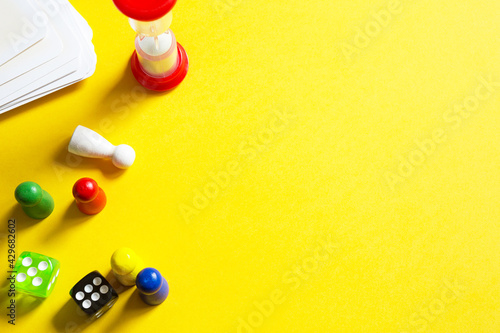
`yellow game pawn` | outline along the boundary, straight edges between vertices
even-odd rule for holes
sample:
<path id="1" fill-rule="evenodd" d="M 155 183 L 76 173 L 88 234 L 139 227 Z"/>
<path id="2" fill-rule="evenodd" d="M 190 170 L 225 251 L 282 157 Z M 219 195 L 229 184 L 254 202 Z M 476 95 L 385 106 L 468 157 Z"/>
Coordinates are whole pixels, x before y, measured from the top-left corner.
<path id="1" fill-rule="evenodd" d="M 113 254 L 111 258 L 111 266 L 114 274 L 118 281 L 125 286 L 131 286 L 135 285 L 137 274 L 146 267 L 143 262 L 132 249 L 124 247 L 116 250 Z"/>

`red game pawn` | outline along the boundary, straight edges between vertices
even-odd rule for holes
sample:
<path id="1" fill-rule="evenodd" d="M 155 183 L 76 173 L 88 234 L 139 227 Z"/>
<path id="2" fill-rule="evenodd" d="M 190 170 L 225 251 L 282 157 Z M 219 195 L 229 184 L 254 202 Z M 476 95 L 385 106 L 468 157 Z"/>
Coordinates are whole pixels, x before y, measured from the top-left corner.
<path id="1" fill-rule="evenodd" d="M 105 206 L 107 201 L 106 196 L 104 192 L 93 179 L 89 178 L 81 178 L 74 184 L 72 192 L 75 199 L 78 207 L 81 212 L 88 215 L 93 215 L 99 213 Z"/>

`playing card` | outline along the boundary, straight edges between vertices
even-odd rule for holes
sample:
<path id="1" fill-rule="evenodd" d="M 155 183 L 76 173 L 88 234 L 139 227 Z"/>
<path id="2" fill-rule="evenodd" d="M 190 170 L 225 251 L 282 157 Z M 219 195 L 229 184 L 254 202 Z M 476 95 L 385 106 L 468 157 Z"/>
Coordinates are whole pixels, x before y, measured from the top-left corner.
<path id="1" fill-rule="evenodd" d="M 57 57 L 38 67 L 0 86 L 0 107 L 18 98 L 52 82 L 77 70 L 80 63 L 78 58 L 82 51 L 80 44 L 75 41 L 76 37 L 72 30 L 68 28 L 63 18 L 64 13 L 62 5 L 57 14 L 51 16 L 50 24 L 59 36 L 63 44 L 63 51 Z M 71 66 L 65 66 L 72 61 Z M 59 67 L 63 67 L 64 73 Z"/>
<path id="2" fill-rule="evenodd" d="M 92 30 L 86 21 L 71 5 L 67 0 L 28 0 L 33 2 L 35 10 L 42 11 L 50 10 L 46 13 L 49 18 L 48 24 L 47 37 L 57 38 L 62 48 L 51 50 L 52 54 L 60 52 L 51 59 L 49 55 L 45 55 L 45 61 L 31 59 L 35 53 L 26 51 L 26 55 L 21 53 L 14 59 L 23 69 L 18 68 L 16 73 L 10 72 L 9 77 L 2 75 L 2 66 L 0 66 L 0 74 L 2 78 L 0 82 L 0 114 L 7 111 L 56 91 L 90 76 L 94 73 L 96 65 L 96 56 L 92 42 Z M 48 50 L 42 51 L 41 45 L 38 50 L 44 53 Z M 42 53 L 37 53 L 38 58 Z"/>
<path id="3" fill-rule="evenodd" d="M 63 46 L 61 41 L 58 36 L 49 24 L 47 30 L 47 34 L 42 40 L 10 60 L 0 67 L 0 86 L 9 81 L 41 65 L 54 58 L 62 52 Z"/>
<path id="4" fill-rule="evenodd" d="M 2 65 L 14 57 L 30 47 L 45 37 L 47 30 L 47 20 L 43 13 L 36 9 L 29 1 L 21 0 L 0 0 L 0 32 L 0 65 Z"/>
<path id="5" fill-rule="evenodd" d="M 79 70 L 52 82 L 29 93 L 24 95 L 18 99 L 9 103 L 5 104 L 0 108 L 0 112 L 4 112 L 55 91 L 65 87 L 73 83 L 92 75 L 95 70 L 96 58 L 92 42 L 87 38 L 92 36 L 92 31 L 84 19 L 73 7 L 68 5 L 64 10 L 68 10 L 68 16 L 64 15 L 65 21 L 69 24 L 71 24 L 72 20 L 76 20 L 78 23 L 76 27 L 70 27 L 76 35 L 80 37 L 81 46 L 83 51 L 80 57 L 81 64 L 79 66 Z M 63 73 L 68 66 L 67 65 L 55 70 Z"/>

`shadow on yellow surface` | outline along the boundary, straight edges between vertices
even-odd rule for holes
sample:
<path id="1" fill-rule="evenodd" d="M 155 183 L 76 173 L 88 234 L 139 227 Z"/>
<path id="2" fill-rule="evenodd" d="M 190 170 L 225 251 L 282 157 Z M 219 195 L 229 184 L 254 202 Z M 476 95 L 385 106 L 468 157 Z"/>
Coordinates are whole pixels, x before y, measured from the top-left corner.
<path id="1" fill-rule="evenodd" d="M 77 223 L 84 222 L 92 218 L 92 215 L 87 215 L 81 212 L 78 208 L 75 201 L 72 201 L 70 205 L 68 207 L 64 215 L 64 221 L 61 222 L 61 225 L 65 225 L 69 227 L 74 223 Z"/>
<path id="2" fill-rule="evenodd" d="M 9 275 L 5 275 L 1 274 L 3 275 L 2 281 L 4 281 L 0 289 L 0 305 L 3 309 L 7 309 L 7 318 L 9 315 L 9 313 L 14 313 L 16 317 L 21 317 L 29 313 L 37 308 L 43 303 L 44 299 L 27 295 L 15 291 L 15 297 L 16 298 L 12 297 L 11 291 L 10 280 L 8 279 Z M 13 305 L 12 300 L 16 300 Z M 12 307 L 12 311 L 8 310 Z"/>
<path id="3" fill-rule="evenodd" d="M 154 306 L 151 306 L 144 303 L 140 298 L 138 290 L 134 288 L 133 292 L 127 300 L 122 312 L 120 316 L 116 317 L 118 319 L 112 323 L 103 331 L 108 332 L 122 332 L 126 331 L 123 325 L 127 325 L 127 321 L 120 319 L 123 318 L 127 318 L 132 317 L 136 318 L 141 315 L 145 314 L 146 312 L 153 311 L 158 307 Z"/>
<path id="4" fill-rule="evenodd" d="M 125 286 L 118 282 L 118 281 L 114 275 L 112 270 L 109 270 L 107 274 L 105 276 L 106 279 L 111 285 L 119 295 L 128 290 L 132 288 L 129 286 Z"/>
<path id="5" fill-rule="evenodd" d="M 14 198 L 14 194 L 12 194 L 12 199 L 15 203 L 12 207 L 10 211 L 7 212 L 5 216 L 3 216 L 3 221 L 7 221 L 15 218 L 16 231 L 18 231 L 29 228 L 45 220 L 43 219 L 33 219 L 26 215 L 23 210 L 21 205 L 16 202 Z"/>
<path id="6" fill-rule="evenodd" d="M 77 226 L 91 219 L 93 215 L 88 215 L 84 214 L 79 210 L 74 201 L 71 201 L 64 215 L 64 219 L 60 220 L 57 228 L 54 228 L 52 232 L 47 233 L 45 242 L 53 241 L 57 238 L 65 234 L 70 231 Z"/>
<path id="7" fill-rule="evenodd" d="M 118 293 L 120 298 L 128 298 L 124 307 L 121 315 L 105 329 L 105 332 L 119 331 L 123 331 L 123 325 L 127 323 L 123 318 L 135 317 L 152 310 L 157 307 L 146 305 L 140 298 L 138 291 L 133 287 L 127 287 L 120 285 L 114 277 L 112 271 L 109 271 L 106 278 L 112 285 Z M 75 332 L 81 332 L 88 328 L 90 328 L 94 320 L 83 312 L 72 299 L 69 299 L 52 319 L 52 323 L 55 329 L 59 332 L 66 332 L 70 331 Z M 110 311 L 117 310 L 112 308 Z M 102 317 L 106 317 L 105 313 Z"/>
<path id="8" fill-rule="evenodd" d="M 16 294 L 16 301 L 17 315 L 22 316 L 34 310 L 43 303 L 44 299 L 30 296 L 29 295 L 19 294 L 20 293 Z"/>
<path id="9" fill-rule="evenodd" d="M 87 158 L 78 156 L 68 152 L 69 139 L 63 142 L 54 157 L 55 165 L 58 166 L 67 166 L 74 169 L 79 169 L 89 171 L 94 170 L 97 168 L 102 171 L 103 176 L 109 179 L 113 179 L 122 175 L 125 170 L 117 168 L 112 164 L 111 160 L 100 159 L 96 158 Z M 77 179 L 74 180 L 76 183 Z"/>
<path id="10" fill-rule="evenodd" d="M 89 320 L 89 318 L 78 306 L 71 297 L 57 313 L 53 318 L 52 323 L 55 329 L 59 332 L 78 332 L 82 331 L 92 323 Z"/>
<path id="11" fill-rule="evenodd" d="M 68 95 L 77 90 L 81 89 L 81 86 L 85 84 L 83 80 L 79 82 L 74 84 L 57 91 L 49 94 L 45 96 L 9 111 L 2 114 L 0 114 L 0 122 L 8 120 L 17 115 L 21 113 L 27 112 L 28 110 L 33 109 L 51 102 L 52 101 L 62 97 Z"/>
<path id="12" fill-rule="evenodd" d="M 129 59 L 126 66 L 122 70 L 121 76 L 116 80 L 116 84 L 107 92 L 99 103 L 100 107 L 95 110 L 97 114 L 97 119 L 101 119 L 100 127 L 107 127 L 112 120 L 111 118 L 116 118 L 119 120 L 123 120 L 126 118 L 140 106 L 140 102 L 147 99 L 156 98 L 163 98 L 171 93 L 173 90 L 161 92 L 150 90 L 143 87 L 134 77 L 131 71 Z M 109 116 L 109 120 L 105 118 Z"/>

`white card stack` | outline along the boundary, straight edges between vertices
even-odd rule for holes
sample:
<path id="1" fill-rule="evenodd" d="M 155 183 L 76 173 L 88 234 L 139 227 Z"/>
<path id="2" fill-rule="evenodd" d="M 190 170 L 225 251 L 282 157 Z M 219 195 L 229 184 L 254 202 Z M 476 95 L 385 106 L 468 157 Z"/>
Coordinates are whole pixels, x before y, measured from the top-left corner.
<path id="1" fill-rule="evenodd" d="M 96 65 L 96 57 L 92 41 L 92 30 L 85 20 L 67 0 L 0 0 L 0 113 L 5 112 L 89 77 L 94 73 Z"/>

